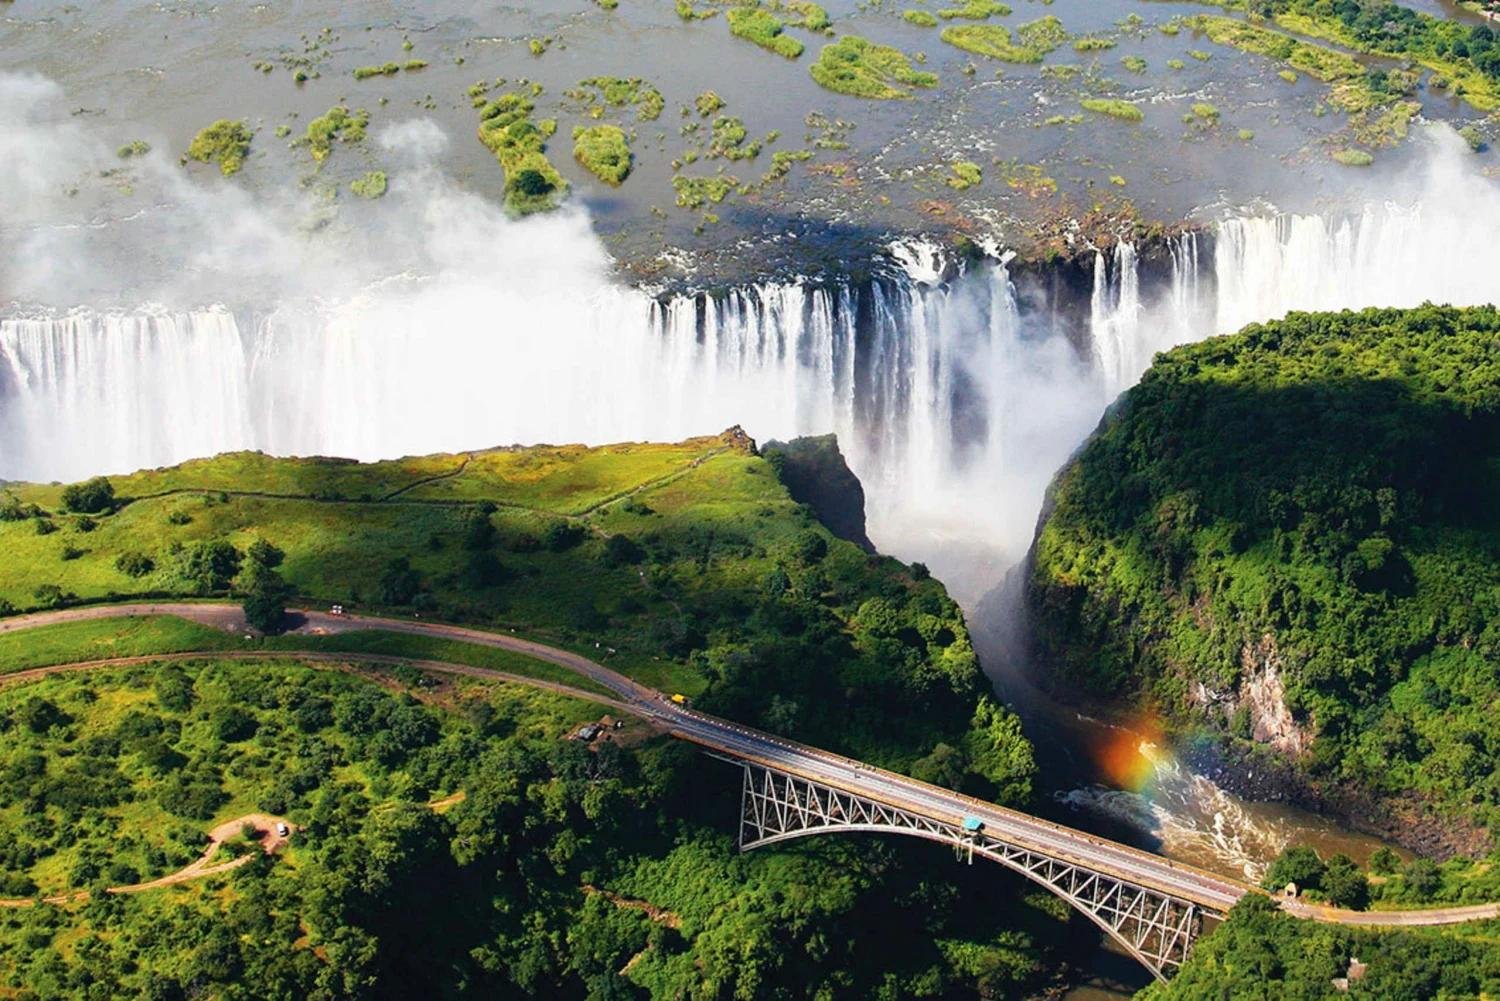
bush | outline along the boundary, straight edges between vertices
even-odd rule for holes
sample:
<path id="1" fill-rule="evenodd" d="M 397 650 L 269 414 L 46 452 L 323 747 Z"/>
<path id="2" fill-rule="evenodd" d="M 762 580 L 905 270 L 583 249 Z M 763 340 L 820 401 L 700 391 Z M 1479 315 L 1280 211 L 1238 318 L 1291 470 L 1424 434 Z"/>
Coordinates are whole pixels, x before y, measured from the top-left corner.
<path id="1" fill-rule="evenodd" d="M 61 496 L 62 505 L 66 510 L 77 513 L 93 514 L 104 513 L 114 510 L 115 498 L 114 488 L 106 477 L 96 477 L 85 482 L 71 485 L 63 490 Z"/>
<path id="2" fill-rule="evenodd" d="M 1340 853 L 1332 856 L 1328 861 L 1321 877 L 1321 888 L 1331 903 L 1336 906 L 1360 910 L 1367 908 L 1369 901 L 1369 884 L 1364 874 L 1348 856 Z"/>
<path id="3" fill-rule="evenodd" d="M 241 553 L 226 540 L 199 541 L 191 546 L 176 546 L 169 555 L 166 571 L 171 578 L 175 589 L 194 594 L 206 595 L 224 591 L 239 571 L 242 561 Z"/>
<path id="4" fill-rule="evenodd" d="M 243 121 L 223 119 L 215 122 L 199 132 L 192 141 L 187 152 L 187 157 L 200 162 L 217 162 L 223 175 L 229 177 L 240 170 L 251 146 L 252 132 Z"/>
<path id="5" fill-rule="evenodd" d="M 605 541 L 603 558 L 606 565 L 614 567 L 638 564 L 644 559 L 646 554 L 642 548 L 631 539 L 621 534 L 613 534 Z"/>
<path id="6" fill-rule="evenodd" d="M 281 565 L 284 559 L 284 552 L 263 538 L 258 537 L 247 547 L 245 555 L 248 559 L 267 568 L 275 568 Z"/>
<path id="7" fill-rule="evenodd" d="M 1273 891 L 1279 890 L 1289 883 L 1295 883 L 1300 890 L 1321 888 L 1325 864 L 1313 848 L 1302 845 L 1294 845 L 1286 848 L 1271 865 L 1262 881 L 1262 886 Z"/>
<path id="8" fill-rule="evenodd" d="M 554 552 L 561 552 L 573 548 L 582 542 L 586 533 L 582 526 L 567 521 L 558 521 L 550 524 L 544 532 L 541 539 L 542 545 L 547 549 Z"/>
<path id="9" fill-rule="evenodd" d="M 398 557 L 390 561 L 382 572 L 378 586 L 378 600 L 384 605 L 407 605 L 411 603 L 421 588 L 421 578 L 417 571 L 411 567 L 409 560 L 405 557 Z"/>
<path id="10" fill-rule="evenodd" d="M 255 716 L 239 706 L 226 706 L 215 711 L 209 719 L 210 727 L 216 739 L 226 742 L 237 742 L 247 739 L 254 734 L 257 728 L 257 722 Z"/>
<path id="11" fill-rule="evenodd" d="M 1403 868 L 1402 877 L 1407 887 L 1417 899 L 1424 900 L 1434 895 L 1441 885 L 1441 874 L 1439 868 L 1431 859 L 1417 858 Z"/>
<path id="12" fill-rule="evenodd" d="M 147 575 L 155 569 L 155 564 L 152 558 L 146 554 L 135 551 L 127 551 L 122 553 L 116 558 L 114 566 L 120 572 L 129 577 L 138 579 Z"/>
<path id="13" fill-rule="evenodd" d="M 47 609 L 54 609 L 62 607 L 77 600 L 77 596 L 70 592 L 66 592 L 59 586 L 55 584 L 44 584 L 38 586 L 32 593 L 40 608 Z"/>

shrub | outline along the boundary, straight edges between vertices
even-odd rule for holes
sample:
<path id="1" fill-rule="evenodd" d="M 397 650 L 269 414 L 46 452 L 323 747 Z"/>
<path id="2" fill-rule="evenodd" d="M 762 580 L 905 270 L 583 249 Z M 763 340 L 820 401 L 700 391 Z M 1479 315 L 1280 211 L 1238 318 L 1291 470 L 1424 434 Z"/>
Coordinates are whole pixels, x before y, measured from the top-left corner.
<path id="1" fill-rule="evenodd" d="M 629 538 L 620 534 L 613 534 L 606 539 L 604 546 L 604 561 L 606 565 L 615 567 L 640 563 L 645 557 L 645 552 L 639 545 Z"/>
<path id="2" fill-rule="evenodd" d="M 1268 868 L 1261 884 L 1268 889 L 1278 890 L 1290 883 L 1295 883 L 1300 890 L 1321 888 L 1325 865 L 1314 849 L 1303 845 L 1294 845 L 1286 848 Z"/>
<path id="3" fill-rule="evenodd" d="M 409 560 L 405 557 L 398 557 L 390 561 L 383 570 L 379 581 L 377 594 L 380 602 L 387 605 L 408 605 L 415 598 L 421 587 L 421 578 L 417 571 L 410 566 Z"/>
<path id="4" fill-rule="evenodd" d="M 1084 109 L 1107 115 L 1128 122 L 1141 122 L 1144 116 L 1141 110 L 1135 105 L 1124 100 L 1100 98 L 1085 98 L 1080 103 Z"/>
<path id="5" fill-rule="evenodd" d="M 565 551 L 574 547 L 582 542 L 585 536 L 585 531 L 581 526 L 565 521 L 557 521 L 550 524 L 544 532 L 541 539 L 542 545 L 547 549 L 554 552 Z"/>
<path id="6" fill-rule="evenodd" d="M 169 576 L 174 589 L 201 595 L 224 591 L 241 568 L 242 556 L 234 546 L 225 540 L 199 541 L 191 546 L 176 546 L 169 555 L 165 570 Z"/>
<path id="7" fill-rule="evenodd" d="M 231 176 L 240 170 L 251 146 L 252 134 L 245 122 L 225 119 L 217 121 L 200 131 L 192 141 L 187 152 L 187 157 L 200 162 L 217 162 L 223 176 Z"/>
<path id="8" fill-rule="evenodd" d="M 915 70 L 907 56 L 897 48 L 876 44 L 856 35 L 846 35 L 835 43 L 827 45 L 821 50 L 819 58 L 810 68 L 811 75 L 818 84 L 835 92 L 876 99 L 898 99 L 910 97 L 912 87 L 932 88 L 938 85 L 937 74 Z"/>
<path id="9" fill-rule="evenodd" d="M 115 561 L 115 568 L 126 576 L 137 579 L 145 576 L 155 570 L 155 564 L 152 558 L 146 554 L 135 551 L 128 551 L 120 554 Z"/>
<path id="10" fill-rule="evenodd" d="M 44 584 L 38 586 L 33 592 L 33 596 L 40 608 L 47 609 L 59 608 L 77 600 L 77 596 L 70 592 L 66 592 L 57 584 Z"/>
<path id="11" fill-rule="evenodd" d="M 215 709 L 209 719 L 210 728 L 217 740 L 231 743 L 245 740 L 254 734 L 257 728 L 257 722 L 254 715 L 236 704 Z"/>
<path id="12" fill-rule="evenodd" d="M 350 189 L 352 193 L 361 198 L 373 200 L 384 196 L 388 187 L 387 174 L 382 171 L 370 171 L 350 182 Z"/>
<path id="13" fill-rule="evenodd" d="M 574 128 L 574 155 L 579 164 L 607 184 L 618 187 L 631 172 L 632 158 L 624 132 L 618 126 L 604 124 L 587 127 Z"/>
<path id="14" fill-rule="evenodd" d="M 81 483 L 73 484 L 62 490 L 61 501 L 64 508 L 74 513 L 96 514 L 111 511 L 115 503 L 114 487 L 106 477 L 96 477 Z"/>

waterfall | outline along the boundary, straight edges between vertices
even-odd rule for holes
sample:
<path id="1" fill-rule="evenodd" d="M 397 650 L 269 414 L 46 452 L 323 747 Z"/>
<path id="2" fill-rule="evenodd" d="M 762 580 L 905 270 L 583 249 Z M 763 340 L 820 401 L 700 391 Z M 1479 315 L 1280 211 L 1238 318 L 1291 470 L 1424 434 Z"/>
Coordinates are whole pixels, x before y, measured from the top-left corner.
<path id="1" fill-rule="evenodd" d="M 825 285 L 796 280 L 661 297 L 603 281 L 586 294 L 560 294 L 543 283 L 505 282 L 477 271 L 388 279 L 344 301 L 289 300 L 254 309 L 15 312 L 0 319 L 0 479 L 69 480 L 236 449 L 368 459 L 514 443 L 677 439 L 742 423 L 758 439 L 835 431 L 870 496 L 871 535 L 882 547 L 949 572 L 959 593 L 986 586 L 1028 545 L 1046 483 L 1114 395 L 1137 380 L 1158 350 L 1298 309 L 1489 301 L 1497 284 L 1481 258 L 1454 260 L 1451 225 L 1416 208 L 1372 206 L 1358 216 L 1235 218 L 1177 238 L 1149 265 L 1128 242 L 1096 255 L 1089 318 L 1090 349 L 1082 352 L 1047 321 L 1047 311 L 1021 308 L 1006 258 L 959 264 L 928 244 L 895 245 L 892 274 Z"/>

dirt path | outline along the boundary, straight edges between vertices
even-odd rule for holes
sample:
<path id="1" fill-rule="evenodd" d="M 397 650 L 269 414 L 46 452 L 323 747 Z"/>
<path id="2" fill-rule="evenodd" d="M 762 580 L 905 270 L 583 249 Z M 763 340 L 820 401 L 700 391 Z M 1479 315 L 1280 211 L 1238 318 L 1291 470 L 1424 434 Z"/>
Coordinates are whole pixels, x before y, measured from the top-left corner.
<path id="1" fill-rule="evenodd" d="M 610 707 L 626 713 L 642 715 L 639 709 L 609 697 L 563 684 L 457 663 L 381 654 L 286 650 L 240 650 L 218 651 L 209 650 L 108 658 L 31 668 L 0 675 L 0 687 L 29 682 L 51 675 L 159 663 L 167 663 L 211 659 L 234 660 L 271 660 L 333 664 L 372 664 L 384 666 L 409 666 L 428 671 L 517 684 L 547 690 Z"/>
<path id="2" fill-rule="evenodd" d="M 254 852 L 217 864 L 210 862 L 223 844 L 238 835 L 246 825 L 253 826 L 261 835 L 261 847 L 264 854 L 272 854 L 288 842 L 290 838 L 277 834 L 277 824 L 286 824 L 292 833 L 297 829 L 283 818 L 261 813 L 251 813 L 222 823 L 209 832 L 209 842 L 201 856 L 182 869 L 150 881 L 105 888 L 104 892 L 112 894 L 131 894 L 165 887 L 234 870 L 252 861 L 255 857 Z M 64 904 L 88 899 L 92 892 L 85 890 L 39 898 L 41 903 Z M 0 898 L 0 908 L 30 907 L 38 903 L 38 898 Z"/>
<path id="3" fill-rule="evenodd" d="M 502 649 L 547 662 L 582 675 L 631 702 L 660 702 L 660 693 L 577 653 L 506 634 L 430 621 L 350 614 L 340 615 L 301 609 L 289 611 L 301 621 L 291 634 L 329 634 L 373 630 L 450 639 L 469 644 Z M 239 605 L 209 602 L 147 602 L 62 609 L 0 619 L 0 634 L 68 622 L 171 615 L 228 632 L 245 633 L 248 629 Z M 612 703 L 607 698 L 552 683 L 491 670 L 399 657 L 384 660 L 421 666 L 432 664 L 450 673 L 469 673 L 548 688 L 626 709 L 623 704 Z M 379 656 L 349 654 L 330 656 L 320 652 L 309 659 L 354 659 L 381 663 Z M 219 652 L 199 652 L 195 656 L 219 656 Z M 144 661 L 160 659 L 159 655 L 137 659 Z M 262 657 L 272 651 L 257 651 Z"/>

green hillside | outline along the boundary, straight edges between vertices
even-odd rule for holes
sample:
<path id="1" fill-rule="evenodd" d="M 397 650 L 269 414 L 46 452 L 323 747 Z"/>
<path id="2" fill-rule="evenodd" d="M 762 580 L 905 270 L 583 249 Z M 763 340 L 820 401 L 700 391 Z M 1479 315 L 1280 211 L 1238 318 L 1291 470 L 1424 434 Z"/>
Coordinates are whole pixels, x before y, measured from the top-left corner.
<path id="1" fill-rule="evenodd" d="M 97 658 L 204 651 L 203 658 L 61 675 L 0 688 L 0 811 L 13 835 L 0 858 L 0 897 L 95 892 L 91 899 L 0 909 L 0 989 L 51 997 L 398 997 L 407 995 L 612 998 L 1012 995 L 1042 979 L 1066 948 L 1071 920 L 1060 902 L 1002 873 L 966 869 L 929 845 L 827 837 L 741 856 L 733 848 L 739 775 L 634 723 L 592 751 L 561 737 L 604 710 L 575 698 L 361 662 L 362 654 L 448 660 L 588 689 L 557 666 L 469 644 L 371 631 L 252 639 L 161 616 L 52 625 L 0 636 L 0 672 Z M 0 492 L 0 591 L 9 613 L 137 596 L 235 597 L 268 566 L 308 602 L 477 624 L 576 648 L 650 684 L 691 693 L 699 706 L 1009 803 L 1027 800 L 1036 765 L 1013 716 L 986 698 L 961 614 L 936 580 L 832 535 L 741 434 L 673 444 L 507 450 L 369 464 L 233 455 L 71 487 L 15 484 Z M 163 877 L 191 861 L 213 828 L 257 812 L 294 824 L 292 842 L 271 858 L 252 839 L 232 838 L 215 858 L 254 857 L 240 868 L 121 896 L 97 891 Z M 299 664 L 259 656 L 289 649 L 348 655 L 347 664 Z"/>
<path id="2" fill-rule="evenodd" d="M 1500 801 L 1500 741 L 1493 723 L 1500 700 L 1500 317 L 1493 309 L 1428 308 L 1300 315 L 1166 353 L 1120 402 L 1052 486 L 1050 509 L 1036 541 L 1029 591 L 1042 669 L 1057 690 L 1108 693 L 1148 702 L 1184 726 L 1202 729 L 1259 768 L 1272 761 L 1290 761 L 1300 779 L 1338 806 L 1372 794 L 1385 806 L 1360 818 L 1412 836 L 1415 820 L 1435 811 L 1439 820 L 1422 828 L 1442 849 L 1483 850 Z"/>

